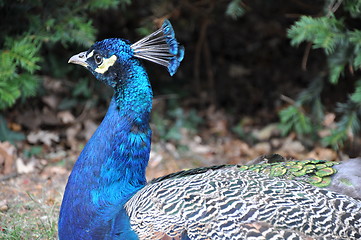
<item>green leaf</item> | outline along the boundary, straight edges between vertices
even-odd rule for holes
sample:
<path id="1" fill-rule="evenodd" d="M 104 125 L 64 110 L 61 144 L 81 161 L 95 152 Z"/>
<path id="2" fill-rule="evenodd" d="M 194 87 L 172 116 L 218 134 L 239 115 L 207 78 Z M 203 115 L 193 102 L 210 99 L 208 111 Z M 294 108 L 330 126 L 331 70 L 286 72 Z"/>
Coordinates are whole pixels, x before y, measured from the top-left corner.
<path id="1" fill-rule="evenodd" d="M 348 33 L 349 41 L 355 45 L 359 47 L 361 46 L 361 31 L 356 29 L 352 31 L 349 31 Z"/>
<path id="2" fill-rule="evenodd" d="M 16 64 L 15 66 L 13 57 L 8 50 L 4 50 L 0 52 L 0 77 L 2 80 L 2 81 L 13 78 L 15 75 L 16 77 Z"/>
<path id="3" fill-rule="evenodd" d="M 241 5 L 242 1 L 240 0 L 232 0 L 228 5 L 226 11 L 226 15 L 230 17 L 235 20 L 241 17 L 245 14 L 245 10 Z"/>
<path id="4" fill-rule="evenodd" d="M 31 39 L 28 37 L 23 37 L 19 39 L 6 38 L 5 42 L 5 46 L 9 48 L 9 56 L 15 63 L 17 65 L 29 72 L 32 73 L 35 71 L 40 69 L 39 63 L 40 59 L 39 54 L 40 43 Z"/>
<path id="5" fill-rule="evenodd" d="M 104 9 L 112 7 L 123 6 L 129 4 L 132 0 L 86 0 L 84 1 L 49 1 L 44 4 L 44 1 L 6 1 L 6 13 L 1 16 L 2 24 L 4 27 L 0 29 L 1 35 L 0 40 L 1 44 L 0 55 L 0 109 L 10 106 L 15 102 L 17 98 L 30 96 L 35 94 L 38 86 L 39 79 L 36 75 L 36 71 L 40 70 L 43 59 L 57 59 L 53 65 L 47 63 L 48 69 L 42 69 L 45 74 L 52 74 L 59 72 L 65 73 L 58 63 L 59 55 L 59 49 L 57 43 L 61 43 L 64 47 L 70 43 L 74 43 L 88 47 L 94 43 L 96 31 L 89 16 L 91 10 Z M 5 3 L 4 1 L 0 1 L 0 5 Z M 54 65 L 56 69 L 52 68 Z"/>
<path id="6" fill-rule="evenodd" d="M 9 83 L 9 82 L 5 80 L 1 80 L 3 81 L 0 81 L 0 109 L 7 107 L 11 105 L 15 102 L 16 99 L 20 97 L 20 90 L 17 85 L 13 83 Z"/>
<path id="7" fill-rule="evenodd" d="M 67 43 L 76 43 L 88 47 L 94 43 L 96 30 L 92 25 L 92 20 L 87 20 L 83 17 L 78 16 L 74 16 L 65 23 L 67 24 L 59 23 L 54 26 L 55 36 L 54 40 L 59 41 L 66 46 Z"/>
<path id="8" fill-rule="evenodd" d="M 39 154 L 43 151 L 43 147 L 41 146 L 32 146 L 28 149 L 25 149 L 23 153 L 26 158 L 32 158 L 30 157 L 41 155 Z"/>
<path id="9" fill-rule="evenodd" d="M 25 139 L 25 138 L 24 134 L 12 131 L 7 127 L 7 123 L 4 117 L 0 115 L 0 141 L 8 141 L 12 143 L 13 143 L 16 141 L 20 141 Z"/>
<path id="10" fill-rule="evenodd" d="M 341 38 L 346 38 L 343 34 L 343 27 L 344 25 L 342 21 L 337 19 L 333 17 L 332 18 L 326 17 L 314 18 L 307 16 L 302 16 L 288 31 L 288 37 L 291 38 L 291 45 L 296 46 L 305 41 L 313 42 L 313 48 L 321 48 L 325 50 L 326 54 L 332 54 Z"/>
<path id="11" fill-rule="evenodd" d="M 361 16 L 361 1 L 357 0 L 345 0 L 343 4 L 344 5 L 344 9 L 349 12 L 352 17 L 356 18 L 360 18 Z"/>
<path id="12" fill-rule="evenodd" d="M 355 103 L 361 104 L 361 80 L 358 80 L 356 83 L 356 87 L 355 91 L 350 97 L 351 101 Z"/>
<path id="13" fill-rule="evenodd" d="M 330 135 L 322 139 L 322 143 L 327 146 L 331 146 L 336 149 L 342 147 L 345 140 L 347 140 L 349 133 L 357 134 L 360 130 L 360 123 L 359 114 L 357 110 L 354 109 L 360 109 L 360 105 L 356 105 L 350 101 L 346 103 L 338 103 L 338 112 L 343 114 L 340 121 L 336 123 L 337 125 L 336 129 L 332 130 Z"/>
<path id="14" fill-rule="evenodd" d="M 22 73 L 24 74 L 19 75 L 19 81 L 21 78 L 21 81 L 19 83 L 20 89 L 22 93 L 23 97 L 34 96 L 36 93 L 37 87 L 38 89 L 39 81 L 40 81 L 38 76 L 27 73 Z"/>
<path id="15" fill-rule="evenodd" d="M 356 69 L 360 69 L 361 67 L 361 53 L 360 51 L 355 54 L 356 55 L 353 60 L 353 65 Z"/>
<path id="16" fill-rule="evenodd" d="M 330 146 L 336 150 L 342 147 L 343 146 L 343 142 L 347 139 L 347 132 L 342 129 L 335 129 L 337 130 L 332 130 L 330 135 L 323 138 L 321 141 L 324 146 Z"/>
<path id="17" fill-rule="evenodd" d="M 102 9 L 113 8 L 117 7 L 120 1 L 121 0 L 94 0 L 89 3 L 89 9 L 92 10 Z M 124 1 L 124 0 L 120 2 L 125 2 L 130 3 L 130 1 Z"/>
<path id="18" fill-rule="evenodd" d="M 312 126 L 310 118 L 303 113 L 298 107 L 294 106 L 290 106 L 286 108 L 282 110 L 281 110 L 279 114 L 281 122 L 280 125 L 281 133 L 284 135 L 288 134 L 291 130 L 295 130 L 297 134 L 303 135 L 304 134 L 308 134 L 312 132 Z"/>
<path id="19" fill-rule="evenodd" d="M 320 77 L 313 79 L 307 88 L 300 93 L 297 99 L 297 103 L 298 101 L 301 105 L 306 103 L 309 104 L 313 104 L 314 102 L 320 98 L 321 93 L 323 89 L 323 84 L 324 86 L 323 79 Z"/>
<path id="20" fill-rule="evenodd" d="M 344 70 L 345 65 L 331 65 L 329 68 L 330 74 L 329 79 L 332 84 L 337 84 L 339 79 L 341 75 Z"/>

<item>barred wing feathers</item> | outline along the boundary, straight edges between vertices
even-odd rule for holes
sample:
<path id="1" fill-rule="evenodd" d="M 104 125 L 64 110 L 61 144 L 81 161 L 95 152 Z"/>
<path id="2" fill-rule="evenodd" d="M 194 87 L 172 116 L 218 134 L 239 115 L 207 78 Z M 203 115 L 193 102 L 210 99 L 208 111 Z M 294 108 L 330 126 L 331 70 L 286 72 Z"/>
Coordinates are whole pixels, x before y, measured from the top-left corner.
<path id="1" fill-rule="evenodd" d="M 154 181 L 146 186 L 132 197 L 125 206 L 130 218 L 131 226 L 141 239 L 161 239 L 166 236 L 170 239 L 270 239 L 361 239 L 361 202 L 347 196 L 313 186 L 299 181 L 261 175 L 253 171 L 242 171 L 236 166 L 223 166 L 216 168 L 203 168 L 177 174 Z M 188 236 L 183 238 L 179 236 Z"/>

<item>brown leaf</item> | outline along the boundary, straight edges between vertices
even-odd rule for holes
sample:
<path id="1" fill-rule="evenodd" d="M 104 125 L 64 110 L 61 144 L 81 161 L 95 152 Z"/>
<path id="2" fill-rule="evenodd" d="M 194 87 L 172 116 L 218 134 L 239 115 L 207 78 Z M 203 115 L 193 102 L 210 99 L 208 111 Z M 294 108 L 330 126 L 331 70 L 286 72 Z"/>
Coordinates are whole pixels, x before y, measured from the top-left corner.
<path id="1" fill-rule="evenodd" d="M 78 136 L 80 131 L 81 131 L 81 124 L 79 123 L 77 123 L 66 129 L 66 136 L 68 145 L 70 146 L 72 150 L 76 150 L 78 145 L 77 136 Z"/>
<path id="2" fill-rule="evenodd" d="M 0 203 L 0 212 L 7 212 L 9 208 L 7 199 L 3 199 L 5 200 L 1 200 Z M 1 226 L 0 228 L 1 230 Z"/>
<path id="3" fill-rule="evenodd" d="M 8 142 L 0 142 L 0 172 L 1 172 L 5 175 L 10 174 L 12 171 L 13 173 L 14 160 L 16 157 L 16 150 L 15 146 L 14 146 Z M 3 166 L 2 172 L 1 170 L 1 166 Z"/>
<path id="4" fill-rule="evenodd" d="M 234 140 L 228 141 L 224 144 L 223 149 L 226 158 L 231 159 L 233 163 L 239 162 L 242 158 L 246 156 L 246 157 L 255 155 L 253 150 L 250 148 L 248 144 L 240 140 L 236 139 Z"/>
<path id="5" fill-rule="evenodd" d="M 330 161 L 335 160 L 338 158 L 337 154 L 334 150 L 327 148 L 317 147 L 309 153 L 307 154 L 307 158 L 318 159 L 326 160 Z"/>
<path id="6" fill-rule="evenodd" d="M 61 121 L 62 123 L 66 124 L 74 122 L 75 118 L 73 114 L 69 111 L 62 111 L 58 113 L 57 116 Z"/>
<path id="7" fill-rule="evenodd" d="M 258 155 L 262 155 L 269 154 L 271 151 L 271 147 L 270 143 L 266 142 L 261 142 L 254 145 L 254 150 Z"/>
<path id="8" fill-rule="evenodd" d="M 284 142 L 280 150 L 289 153 L 293 154 L 294 153 L 300 153 L 305 151 L 305 148 L 301 142 L 296 140 L 293 140 L 293 136 L 291 134 Z"/>
<path id="9" fill-rule="evenodd" d="M 46 107 L 43 110 L 42 114 L 40 115 L 42 124 L 54 126 L 61 125 L 61 122 L 56 115 L 57 114 L 53 111 Z"/>
<path id="10" fill-rule="evenodd" d="M 333 113 L 327 113 L 324 118 L 323 123 L 324 126 L 329 128 L 334 126 L 335 125 L 335 121 L 336 115 Z"/>
<path id="11" fill-rule="evenodd" d="M 41 115 L 38 109 L 34 109 L 36 110 L 30 110 L 26 111 L 21 114 L 18 114 L 16 118 L 16 122 L 29 129 L 32 130 L 38 129 L 42 122 L 41 118 L 39 116 Z"/>
<path id="12" fill-rule="evenodd" d="M 41 131 L 34 132 L 30 132 L 30 133 L 27 137 L 28 142 L 32 144 L 43 143 L 49 146 L 51 146 L 51 143 L 54 142 L 59 142 L 59 136 L 56 134 L 51 132 L 40 130 Z"/>
<path id="13" fill-rule="evenodd" d="M 256 130 L 252 131 L 252 135 L 258 140 L 261 141 L 265 141 L 269 139 L 273 136 L 275 135 L 279 135 L 280 130 L 279 132 L 278 124 L 272 123 L 274 124 L 270 124 L 260 130 Z"/>
<path id="14" fill-rule="evenodd" d="M 55 109 L 56 109 L 59 104 L 60 100 L 56 95 L 48 95 L 50 96 L 46 96 L 42 97 L 42 101 L 50 107 L 50 108 Z"/>

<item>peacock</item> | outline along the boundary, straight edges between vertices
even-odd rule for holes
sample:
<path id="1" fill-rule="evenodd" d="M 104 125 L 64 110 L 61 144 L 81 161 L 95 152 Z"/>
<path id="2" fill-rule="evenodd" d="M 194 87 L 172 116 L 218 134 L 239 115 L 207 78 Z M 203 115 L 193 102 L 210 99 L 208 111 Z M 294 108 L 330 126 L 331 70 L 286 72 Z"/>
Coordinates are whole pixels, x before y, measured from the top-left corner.
<path id="1" fill-rule="evenodd" d="M 340 164 L 321 160 L 287 161 L 273 161 L 278 155 L 264 156 L 251 165 L 225 165 L 193 169 L 178 172 L 146 182 L 145 173 L 150 154 L 151 132 L 149 124 L 152 105 L 152 90 L 146 71 L 141 62 L 141 58 L 165 66 L 171 75 L 175 74 L 184 56 L 184 47 L 178 44 L 171 23 L 167 19 L 158 30 L 133 44 L 126 40 L 115 38 L 106 39 L 95 43 L 90 49 L 71 57 L 68 62 L 84 66 L 99 80 L 115 90 L 107 112 L 102 122 L 84 148 L 74 166 L 67 183 L 61 207 L 58 225 L 59 240 L 120 239 L 124 240 L 143 239 L 181 239 L 185 240 L 228 239 L 361 239 L 361 203 L 360 196 L 361 178 L 360 173 L 361 159 L 356 159 Z M 346 168 L 355 170 L 355 176 L 351 177 Z"/>

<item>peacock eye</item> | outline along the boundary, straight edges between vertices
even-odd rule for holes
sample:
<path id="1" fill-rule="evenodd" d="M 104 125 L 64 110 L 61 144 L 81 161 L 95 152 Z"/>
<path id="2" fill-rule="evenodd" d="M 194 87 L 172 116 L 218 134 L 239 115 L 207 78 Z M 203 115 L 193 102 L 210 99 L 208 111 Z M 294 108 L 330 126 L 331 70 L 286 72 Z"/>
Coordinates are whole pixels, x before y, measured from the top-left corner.
<path id="1" fill-rule="evenodd" d="M 94 57 L 95 62 L 98 66 L 99 65 L 103 62 L 103 58 L 98 54 L 95 54 Z"/>

